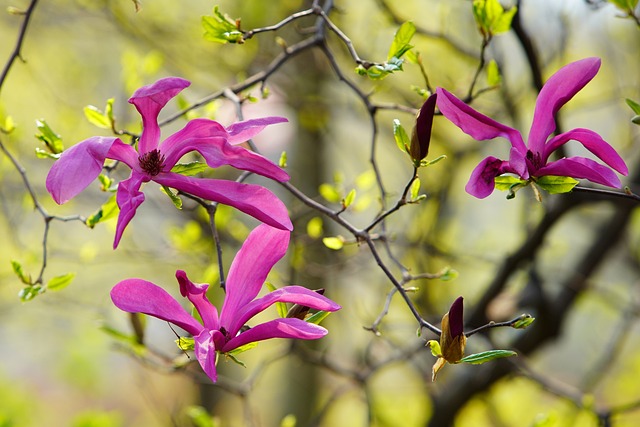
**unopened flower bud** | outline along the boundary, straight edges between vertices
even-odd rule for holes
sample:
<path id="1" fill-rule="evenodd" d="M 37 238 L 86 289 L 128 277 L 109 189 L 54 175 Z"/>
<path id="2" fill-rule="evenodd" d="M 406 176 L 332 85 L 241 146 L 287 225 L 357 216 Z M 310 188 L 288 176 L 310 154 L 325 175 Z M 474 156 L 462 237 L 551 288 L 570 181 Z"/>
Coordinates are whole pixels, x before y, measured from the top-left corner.
<path id="1" fill-rule="evenodd" d="M 427 156 L 429 148 L 431 136 L 433 117 L 435 112 L 436 100 L 437 95 L 434 93 L 427 98 L 417 115 L 415 124 L 412 131 L 410 148 L 409 153 L 416 164 L 420 164 L 418 163 Z"/>

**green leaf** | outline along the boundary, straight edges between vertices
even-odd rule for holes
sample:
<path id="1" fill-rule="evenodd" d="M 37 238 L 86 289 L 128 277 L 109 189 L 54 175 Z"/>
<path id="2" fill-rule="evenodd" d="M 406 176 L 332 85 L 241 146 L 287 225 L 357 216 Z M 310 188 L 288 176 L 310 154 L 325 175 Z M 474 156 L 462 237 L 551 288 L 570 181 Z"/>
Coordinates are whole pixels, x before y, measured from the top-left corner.
<path id="1" fill-rule="evenodd" d="M 550 176 L 543 176 L 535 180 L 536 184 L 541 188 L 545 190 L 551 194 L 557 194 L 569 192 L 580 182 L 570 177 L 553 176 L 549 175 Z"/>
<path id="2" fill-rule="evenodd" d="M 251 342 L 244 345 L 234 349 L 229 352 L 225 353 L 226 355 L 231 356 L 239 354 L 254 348 L 258 346 L 258 342 Z M 244 366 L 246 366 L 242 363 L 239 363 Z M 239 361 L 233 360 L 237 362 Z"/>
<path id="3" fill-rule="evenodd" d="M 307 235 L 313 239 L 316 239 L 322 236 L 323 232 L 323 221 L 321 217 L 317 216 L 310 219 L 306 226 Z"/>
<path id="4" fill-rule="evenodd" d="M 39 132 L 34 136 L 38 139 L 43 142 L 48 150 L 53 154 L 60 154 L 64 150 L 64 146 L 61 138 L 58 134 L 54 132 L 44 119 L 39 119 L 41 120 L 36 120 L 36 126 Z"/>
<path id="5" fill-rule="evenodd" d="M 490 350 L 484 352 L 473 354 L 463 357 L 460 361 L 461 363 L 476 364 L 482 364 L 496 359 L 513 356 L 517 356 L 517 353 L 515 351 L 505 350 Z"/>
<path id="6" fill-rule="evenodd" d="M 185 163 L 179 163 L 174 166 L 171 170 L 172 172 L 186 176 L 193 176 L 206 170 L 209 168 L 207 164 L 202 162 L 196 161 Z"/>
<path id="7" fill-rule="evenodd" d="M 506 12 L 498 0 L 474 0 L 473 5 L 473 13 L 478 27 L 483 36 L 488 37 L 509 31 L 511 27 L 511 22 L 517 10 L 515 6 Z"/>
<path id="8" fill-rule="evenodd" d="M 106 192 L 109 191 L 114 191 L 118 188 L 114 184 L 114 180 L 105 174 L 99 174 L 98 179 L 101 184 L 101 190 Z"/>
<path id="9" fill-rule="evenodd" d="M 75 277 L 76 273 L 67 273 L 67 274 L 56 276 L 49 280 L 46 286 L 47 289 L 54 291 L 60 290 L 68 286 L 72 281 Z"/>
<path id="10" fill-rule="evenodd" d="M 283 151 L 279 159 L 278 165 L 282 168 L 286 168 L 287 166 L 287 155 L 286 151 Z"/>
<path id="11" fill-rule="evenodd" d="M 11 260 L 11 263 L 13 271 L 23 284 L 30 285 L 32 285 L 32 280 L 30 276 L 25 273 L 21 263 L 20 262 L 15 260 Z"/>
<path id="12" fill-rule="evenodd" d="M 60 154 L 53 154 L 50 152 L 39 147 L 35 148 L 36 157 L 39 158 L 45 158 L 58 159 L 60 156 Z"/>
<path id="13" fill-rule="evenodd" d="M 86 219 L 85 223 L 88 227 L 93 228 L 99 223 L 115 217 L 119 214 L 119 210 L 118 206 L 116 202 L 116 196 L 114 193 L 100 208 L 100 209 L 91 215 Z"/>
<path id="14" fill-rule="evenodd" d="M 637 125 L 640 125 L 640 115 L 638 115 L 634 116 L 631 120 L 631 122 Z"/>
<path id="15" fill-rule="evenodd" d="M 160 191 L 167 195 L 171 200 L 176 208 L 180 210 L 182 209 L 182 199 L 168 187 L 162 185 L 160 189 Z"/>
<path id="16" fill-rule="evenodd" d="M 420 178 L 416 177 L 412 184 L 410 188 L 410 195 L 412 200 L 416 200 L 418 198 L 421 184 Z"/>
<path id="17" fill-rule="evenodd" d="M 408 135 L 398 119 L 393 119 L 393 132 L 395 141 L 399 149 L 405 153 L 409 153 L 410 141 Z"/>
<path id="18" fill-rule="evenodd" d="M 495 179 L 495 189 L 502 191 L 507 191 L 511 189 L 515 185 L 523 185 L 528 182 L 519 178 L 507 175 L 503 176 L 497 176 Z"/>
<path id="19" fill-rule="evenodd" d="M 109 121 L 111 127 L 115 127 L 115 117 L 113 111 L 114 98 L 109 98 L 107 101 L 105 108 L 105 114 Z"/>
<path id="20" fill-rule="evenodd" d="M 442 353 L 440 345 L 438 341 L 436 340 L 430 340 L 425 344 L 430 347 L 431 352 L 434 357 L 441 357 Z"/>
<path id="21" fill-rule="evenodd" d="M 490 86 L 496 86 L 500 85 L 502 80 L 498 65 L 496 61 L 492 59 L 488 64 L 486 72 L 487 72 L 487 84 Z"/>
<path id="22" fill-rule="evenodd" d="M 326 237 L 322 239 L 323 243 L 327 248 L 335 250 L 339 250 L 343 248 L 344 244 L 344 239 L 340 236 L 336 237 Z"/>
<path id="23" fill-rule="evenodd" d="M 86 118 L 90 123 L 100 128 L 109 129 L 111 128 L 111 123 L 109 119 L 106 114 L 96 107 L 92 105 L 87 105 L 89 106 L 84 107 L 83 111 Z"/>
<path id="24" fill-rule="evenodd" d="M 283 318 L 287 317 L 288 310 L 287 305 L 283 302 L 276 302 L 276 307 L 278 314 L 279 318 Z M 277 290 L 277 288 L 273 284 L 269 282 L 265 282 L 265 286 L 270 291 L 268 292 L 273 292 Z"/>
<path id="25" fill-rule="evenodd" d="M 7 116 L 4 121 L 4 125 L 0 126 L 0 131 L 6 134 L 9 134 L 14 131 L 16 127 L 13 119 L 12 116 Z"/>
<path id="26" fill-rule="evenodd" d="M 640 104 L 628 98 L 625 99 L 625 100 L 627 104 L 633 111 L 636 115 L 640 115 Z"/>
<path id="27" fill-rule="evenodd" d="M 432 160 L 429 160 L 423 159 L 420 164 L 421 167 L 424 167 L 433 165 L 447 158 L 447 156 L 445 155 L 441 155 Z"/>
<path id="28" fill-rule="evenodd" d="M 512 326 L 513 328 L 518 329 L 524 329 L 531 325 L 535 320 L 535 318 L 528 314 L 524 314 L 520 316 L 520 317 Z"/>
<path id="29" fill-rule="evenodd" d="M 37 285 L 27 286 L 19 291 L 18 296 L 22 302 L 27 302 L 33 299 L 38 295 L 44 293 L 45 289 L 41 285 L 35 284 Z"/>
<path id="30" fill-rule="evenodd" d="M 204 407 L 200 406 L 195 406 L 193 405 L 186 408 L 186 413 L 188 417 L 192 424 L 196 427 L 215 427 L 218 425 L 214 421 L 212 417 Z"/>
<path id="31" fill-rule="evenodd" d="M 329 202 L 333 203 L 337 203 L 341 201 L 342 197 L 340 191 L 333 185 L 326 183 L 324 183 L 319 186 L 319 192 L 322 197 Z"/>
<path id="32" fill-rule="evenodd" d="M 411 21 L 407 21 L 401 25 L 394 35 L 394 39 L 391 45 L 388 53 L 387 60 L 391 60 L 393 57 L 400 58 L 408 51 L 413 47 L 410 42 L 416 31 L 416 27 Z"/>
<path id="33" fill-rule="evenodd" d="M 322 320 L 323 320 L 328 316 L 329 316 L 330 312 L 323 311 L 319 311 L 315 313 L 306 318 L 305 319 L 306 322 L 314 324 L 319 325 Z"/>
<path id="34" fill-rule="evenodd" d="M 174 341 L 180 350 L 185 351 L 191 351 L 195 349 L 195 341 L 193 337 L 180 337 Z"/>
<path id="35" fill-rule="evenodd" d="M 240 25 L 240 20 L 233 20 L 226 15 L 220 12 L 218 6 L 216 5 L 213 10 L 213 16 L 202 16 L 202 25 L 205 31 L 204 36 L 205 40 L 223 43 L 236 43 L 240 44 L 244 43 L 244 36 L 239 27 Z"/>
<path id="36" fill-rule="evenodd" d="M 635 9 L 638 4 L 638 0 L 609 0 L 609 2 L 613 4 L 620 9 L 625 12 L 631 14 L 633 13 Z"/>
<path id="37" fill-rule="evenodd" d="M 445 267 L 441 273 L 440 274 L 439 279 L 443 281 L 450 281 L 456 279 L 459 275 L 458 271 L 450 267 Z"/>
<path id="38" fill-rule="evenodd" d="M 355 200 L 356 194 L 356 190 L 352 189 L 342 201 L 342 205 L 345 209 L 349 207 L 353 202 Z"/>

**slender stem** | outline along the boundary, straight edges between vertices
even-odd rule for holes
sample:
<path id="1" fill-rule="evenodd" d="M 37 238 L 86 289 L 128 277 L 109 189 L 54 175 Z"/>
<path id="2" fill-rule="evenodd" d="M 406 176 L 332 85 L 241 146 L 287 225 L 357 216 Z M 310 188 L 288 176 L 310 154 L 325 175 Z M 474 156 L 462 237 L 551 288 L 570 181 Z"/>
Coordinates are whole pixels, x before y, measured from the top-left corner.
<path id="1" fill-rule="evenodd" d="M 38 1 L 39 0 L 32 0 L 24 14 L 24 20 L 20 28 L 15 46 L 6 63 L 0 76 L 0 92 L 10 70 L 16 59 L 22 58 L 21 51 L 28 26 Z"/>

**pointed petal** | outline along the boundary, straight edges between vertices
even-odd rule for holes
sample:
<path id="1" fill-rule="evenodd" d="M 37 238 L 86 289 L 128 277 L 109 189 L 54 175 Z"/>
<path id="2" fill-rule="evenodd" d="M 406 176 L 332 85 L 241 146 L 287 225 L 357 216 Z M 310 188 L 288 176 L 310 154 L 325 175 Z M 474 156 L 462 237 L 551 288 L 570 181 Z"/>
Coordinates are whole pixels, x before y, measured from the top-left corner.
<path id="1" fill-rule="evenodd" d="M 314 309 L 332 312 L 341 309 L 340 305 L 325 297 L 315 292 L 303 287 L 294 285 L 284 287 L 270 293 L 261 298 L 252 301 L 245 305 L 240 307 L 230 324 L 225 324 L 226 329 L 232 336 L 236 334 L 245 323 L 254 316 L 267 308 L 277 302 L 293 303 L 309 307 Z"/>
<path id="2" fill-rule="evenodd" d="M 132 169 L 142 171 L 139 165 L 139 155 L 137 151 L 131 146 L 125 143 L 118 139 L 114 143 L 110 148 L 108 153 L 106 157 L 110 159 L 117 160 L 124 163 Z"/>
<path id="3" fill-rule="evenodd" d="M 559 135 L 553 138 L 546 144 L 543 160 L 546 162 L 550 154 L 562 145 L 571 140 L 574 140 L 579 142 L 592 153 L 611 167 L 620 173 L 626 176 L 628 173 L 628 169 L 624 161 L 614 148 L 609 144 L 597 133 L 588 129 L 577 128 Z"/>
<path id="4" fill-rule="evenodd" d="M 446 90 L 441 88 L 437 88 L 437 105 L 443 115 L 462 130 L 476 140 L 486 140 L 501 137 L 505 138 L 511 142 L 512 146 L 525 155 L 527 150 L 521 135 L 517 130 L 502 124 L 482 114 L 475 110 Z"/>
<path id="5" fill-rule="evenodd" d="M 145 86 L 135 91 L 128 102 L 134 105 L 142 117 L 143 125 L 142 135 L 138 144 L 139 148 L 139 152 L 144 154 L 157 148 L 160 137 L 160 130 L 157 120 L 159 113 L 166 103 L 184 89 L 190 85 L 190 81 L 175 77 L 169 77 L 161 79 L 150 85 Z"/>
<path id="6" fill-rule="evenodd" d="M 138 207 L 144 202 L 145 198 L 144 194 L 139 191 L 142 183 L 146 177 L 133 171 L 131 177 L 119 183 L 116 196 L 116 201 L 120 209 L 117 224 L 113 248 L 116 249 L 124 231 L 128 224 L 134 216 Z"/>
<path id="7" fill-rule="evenodd" d="M 179 283 L 181 295 L 188 298 L 190 302 L 194 305 L 202 320 L 206 329 L 215 330 L 219 329 L 218 315 L 216 307 L 211 304 L 206 295 L 209 285 L 207 284 L 195 284 L 188 279 L 185 272 L 179 269 L 176 273 L 176 277 Z"/>
<path id="8" fill-rule="evenodd" d="M 289 231 L 284 231 L 262 224 L 251 232 L 235 257 L 228 273 L 226 290 L 227 294 L 221 311 L 220 322 L 222 326 L 230 326 L 238 316 L 242 309 L 246 305 L 256 297 L 264 283 L 271 269 L 285 254 L 288 247 L 290 235 Z"/>
<path id="9" fill-rule="evenodd" d="M 101 172 L 105 160 L 111 147 L 116 141 L 121 142 L 118 138 L 110 137 L 92 137 L 73 146 L 63 152 L 60 157 L 52 166 L 46 179 L 46 188 L 58 204 L 63 204 L 78 194 L 97 178 Z"/>
<path id="10" fill-rule="evenodd" d="M 288 122 L 287 118 L 274 116 L 272 117 L 268 117 L 248 120 L 235 123 L 226 128 L 229 135 L 228 142 L 233 145 L 236 145 L 244 142 L 252 138 L 263 130 L 266 126 L 279 123 Z"/>
<path id="11" fill-rule="evenodd" d="M 555 113 L 565 104 L 597 74 L 601 62 L 599 58 L 587 58 L 569 64 L 563 67 L 550 77 L 541 90 L 537 99 L 534 115 L 528 141 L 530 150 L 536 153 L 543 154 L 544 145 L 548 138 L 556 130 Z"/>
<path id="12" fill-rule="evenodd" d="M 195 336 L 199 334 L 203 328 L 177 301 L 162 288 L 150 282 L 140 279 L 126 279 L 115 285 L 111 291 L 110 295 L 115 306 L 124 311 L 132 313 L 143 313 L 174 324 Z"/>
<path id="13" fill-rule="evenodd" d="M 586 179 L 592 182 L 615 188 L 621 188 L 621 183 L 615 172 L 608 167 L 600 164 L 590 159 L 579 157 L 570 157 L 561 159 L 550 163 L 537 171 L 537 176 L 544 176 L 548 175 L 559 176 L 566 176 L 578 179 Z"/>
<path id="14" fill-rule="evenodd" d="M 289 175 L 274 163 L 262 156 L 242 147 L 230 145 L 227 141 L 229 136 L 224 128 L 217 122 L 207 119 L 193 119 L 185 127 L 162 142 L 160 148 L 165 156 L 165 164 L 168 170 L 174 166 L 183 155 L 192 151 L 197 151 L 203 156 L 210 167 L 215 168 L 224 165 L 230 165 L 236 168 L 256 173 L 281 182 L 289 181 Z"/>
<path id="15" fill-rule="evenodd" d="M 495 177 L 507 172 L 515 173 L 515 171 L 510 167 L 508 162 L 507 162 L 491 156 L 486 158 L 478 164 L 472 173 L 470 178 L 465 188 L 468 193 L 477 198 L 485 198 L 491 194 L 495 188 Z"/>
<path id="16" fill-rule="evenodd" d="M 313 340 L 321 338 L 329 332 L 325 328 L 296 318 L 279 318 L 257 325 L 233 338 L 222 348 L 221 352 L 227 352 L 246 344 L 258 341 L 275 338 L 287 338 Z"/>
<path id="17" fill-rule="evenodd" d="M 161 184 L 212 201 L 218 202 L 232 206 L 264 223 L 280 229 L 290 230 L 293 228 L 285 205 L 269 190 L 259 185 L 238 183 L 233 181 L 188 177 L 174 173 L 168 172 L 157 175 L 153 180 Z"/>
<path id="18" fill-rule="evenodd" d="M 195 355 L 203 370 L 213 383 L 217 381 L 216 358 L 216 351 L 213 338 L 212 337 L 212 331 L 205 329 L 199 335 L 194 336 L 195 346 Z"/>

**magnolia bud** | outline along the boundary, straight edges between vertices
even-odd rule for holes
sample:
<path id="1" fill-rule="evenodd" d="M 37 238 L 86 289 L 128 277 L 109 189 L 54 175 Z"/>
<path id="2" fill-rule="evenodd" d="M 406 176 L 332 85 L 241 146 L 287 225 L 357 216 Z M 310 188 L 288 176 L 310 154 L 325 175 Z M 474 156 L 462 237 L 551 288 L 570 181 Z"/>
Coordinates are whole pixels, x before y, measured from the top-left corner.
<path id="1" fill-rule="evenodd" d="M 417 115 L 415 124 L 412 131 L 411 141 L 409 153 L 414 162 L 417 164 L 427 156 L 430 143 L 433 119 L 436 103 L 437 94 L 435 93 L 427 98 Z"/>

